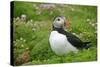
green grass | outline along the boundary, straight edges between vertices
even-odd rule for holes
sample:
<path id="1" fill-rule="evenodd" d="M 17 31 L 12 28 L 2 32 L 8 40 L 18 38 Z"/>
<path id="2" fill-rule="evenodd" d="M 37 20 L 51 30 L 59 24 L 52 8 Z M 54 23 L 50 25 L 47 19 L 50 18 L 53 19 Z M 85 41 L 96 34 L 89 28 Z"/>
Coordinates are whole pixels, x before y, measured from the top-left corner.
<path id="1" fill-rule="evenodd" d="M 42 4 L 41 3 L 37 3 L 19 2 L 14 2 L 14 18 L 10 18 L 13 19 L 14 19 L 13 24 L 14 31 L 13 33 L 14 39 L 13 44 L 14 42 L 14 56 L 15 62 L 14 60 L 15 65 L 19 65 L 40 64 L 46 64 L 63 63 L 75 62 L 96 61 L 97 59 L 97 47 L 96 49 L 97 41 L 97 34 L 95 33 L 96 29 L 91 25 L 88 23 L 91 22 L 93 24 L 95 24 L 97 21 L 97 10 L 96 6 L 89 6 L 71 5 L 63 5 L 55 4 L 55 7 L 51 8 L 53 9 L 42 8 L 38 7 Z M 69 20 L 71 24 L 70 28 L 66 29 L 68 31 L 74 33 L 76 33 L 82 41 L 91 41 L 91 43 L 92 47 L 90 49 L 86 50 L 81 50 L 77 53 L 73 53 L 71 52 L 65 56 L 58 56 L 51 50 L 49 42 L 49 37 L 50 33 L 52 30 L 52 23 L 54 18 L 59 15 L 63 15 L 64 16 Z M 27 16 L 27 20 L 25 21 L 21 21 L 21 19 L 17 19 L 18 16 L 19 18 L 22 14 L 26 14 Z M 88 20 L 86 19 L 90 19 L 90 21 L 86 21 Z M 33 20 L 32 22 L 28 22 L 31 20 Z M 40 14 L 37 13 L 40 12 Z M 34 4 L 35 6 L 32 5 Z M 80 35 L 81 34 L 83 35 Z"/>

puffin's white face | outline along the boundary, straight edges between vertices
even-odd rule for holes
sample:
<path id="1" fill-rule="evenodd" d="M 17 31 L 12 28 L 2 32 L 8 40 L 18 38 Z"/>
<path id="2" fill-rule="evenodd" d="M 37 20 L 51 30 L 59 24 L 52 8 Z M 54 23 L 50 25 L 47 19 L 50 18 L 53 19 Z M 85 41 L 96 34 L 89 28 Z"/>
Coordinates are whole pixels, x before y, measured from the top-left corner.
<path id="1" fill-rule="evenodd" d="M 57 17 L 56 17 L 53 23 L 53 26 L 57 28 L 62 28 L 66 25 L 66 21 L 65 17 L 61 16 Z"/>

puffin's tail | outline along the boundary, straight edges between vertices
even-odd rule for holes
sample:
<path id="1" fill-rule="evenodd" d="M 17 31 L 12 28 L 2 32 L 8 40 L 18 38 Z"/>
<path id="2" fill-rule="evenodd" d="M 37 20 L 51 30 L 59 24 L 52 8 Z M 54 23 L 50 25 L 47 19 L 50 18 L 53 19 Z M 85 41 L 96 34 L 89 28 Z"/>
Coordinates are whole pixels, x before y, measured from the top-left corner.
<path id="1" fill-rule="evenodd" d="M 92 46 L 88 43 L 92 43 L 90 42 L 83 42 L 83 48 L 87 49 L 91 47 Z"/>

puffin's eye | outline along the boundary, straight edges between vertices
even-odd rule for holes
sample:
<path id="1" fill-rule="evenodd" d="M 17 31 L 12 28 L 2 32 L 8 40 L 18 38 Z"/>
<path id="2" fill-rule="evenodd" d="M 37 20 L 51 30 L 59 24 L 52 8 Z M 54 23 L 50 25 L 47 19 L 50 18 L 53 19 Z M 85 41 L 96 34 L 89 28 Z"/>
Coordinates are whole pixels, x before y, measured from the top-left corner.
<path id="1" fill-rule="evenodd" d="M 60 21 L 59 17 L 57 20 Z"/>

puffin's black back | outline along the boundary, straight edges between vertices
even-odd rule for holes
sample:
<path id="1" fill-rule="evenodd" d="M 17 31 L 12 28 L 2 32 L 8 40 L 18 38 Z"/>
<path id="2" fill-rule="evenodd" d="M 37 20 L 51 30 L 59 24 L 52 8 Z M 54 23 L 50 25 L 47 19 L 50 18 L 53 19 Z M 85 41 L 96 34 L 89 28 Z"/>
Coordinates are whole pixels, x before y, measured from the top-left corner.
<path id="1" fill-rule="evenodd" d="M 90 45 L 86 45 L 90 43 L 91 42 L 82 42 L 79 38 L 72 34 L 66 31 L 62 28 L 55 28 L 53 25 L 53 30 L 55 30 L 62 34 L 66 35 L 67 38 L 70 43 L 77 48 L 80 49 L 86 48 L 86 49 L 90 47 Z"/>

